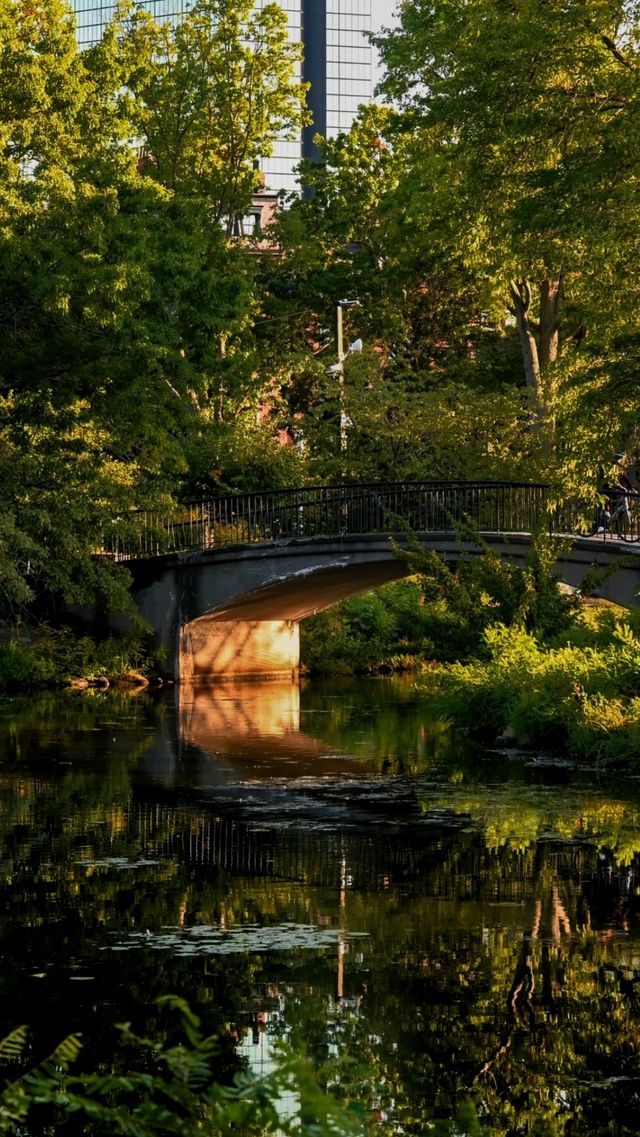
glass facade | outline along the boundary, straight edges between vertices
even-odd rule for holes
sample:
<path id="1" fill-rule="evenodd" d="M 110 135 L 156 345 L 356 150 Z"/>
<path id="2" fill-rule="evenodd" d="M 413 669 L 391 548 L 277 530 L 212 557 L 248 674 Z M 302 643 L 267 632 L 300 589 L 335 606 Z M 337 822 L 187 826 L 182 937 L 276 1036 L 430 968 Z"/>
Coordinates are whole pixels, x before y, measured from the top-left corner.
<path id="1" fill-rule="evenodd" d="M 331 138 L 349 129 L 360 105 L 371 99 L 372 81 L 372 67 L 371 48 L 364 34 L 371 29 L 371 0 L 326 0 L 326 135 Z"/>
<path id="2" fill-rule="evenodd" d="M 294 192 L 298 186 L 294 170 L 301 158 L 301 140 L 299 135 L 296 139 L 281 138 L 276 141 L 273 153 L 262 161 L 261 166 L 266 188 L 276 191 Z M 280 6 L 286 14 L 289 38 L 297 44 L 303 43 L 303 21 L 301 0 L 279 0 Z M 254 8 L 259 10 L 272 0 L 254 0 Z M 299 82 L 302 78 L 300 64 L 298 65 L 296 78 Z"/>
<path id="3" fill-rule="evenodd" d="M 310 105 L 314 119 L 313 125 L 301 138 L 277 140 L 272 156 L 265 158 L 262 164 L 266 189 L 294 191 L 297 185 L 294 169 L 303 155 L 313 153 L 312 139 L 315 132 L 331 137 L 349 129 L 360 105 L 372 97 L 372 66 L 371 49 L 364 35 L 371 27 L 371 0 L 278 0 L 286 13 L 289 35 L 294 42 L 303 44 L 305 60 L 302 77 L 311 81 Z M 80 47 L 88 46 L 97 40 L 116 7 L 116 0 L 70 0 L 76 15 Z M 158 19 L 178 19 L 189 8 L 189 0 L 143 0 L 144 6 Z M 253 0 L 256 10 L 263 7 L 271 0 Z"/>
<path id="4" fill-rule="evenodd" d="M 116 0 L 71 0 L 71 5 L 76 15 L 78 41 L 81 47 L 91 46 L 99 38 L 105 26 L 113 15 L 116 8 Z M 160 19 L 178 18 L 189 6 L 188 0 L 144 0 L 144 7 L 152 13 L 155 18 Z"/>

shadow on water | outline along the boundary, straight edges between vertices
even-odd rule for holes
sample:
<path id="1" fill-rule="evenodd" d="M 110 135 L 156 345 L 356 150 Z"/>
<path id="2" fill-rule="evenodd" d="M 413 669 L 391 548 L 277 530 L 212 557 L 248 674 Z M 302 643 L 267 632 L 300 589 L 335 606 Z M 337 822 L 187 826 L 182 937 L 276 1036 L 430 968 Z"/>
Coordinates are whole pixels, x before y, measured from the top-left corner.
<path id="1" fill-rule="evenodd" d="M 601 1134 L 633 1132 L 638 1106 L 637 1055 L 640 1042 L 639 792 L 636 783 L 602 783 L 588 770 L 534 756 L 479 751 L 433 721 L 409 682 L 379 680 L 292 688 L 274 685 L 129 697 L 113 693 L 0 704 L 0 935 L 5 964 L 0 974 L 1 1030 L 28 1021 L 38 1054 L 70 1030 L 85 1030 L 92 1058 L 107 1060 L 116 1021 L 131 1020 L 141 1031 L 162 1037 L 170 1030 L 153 1000 L 167 991 L 183 994 L 223 1039 L 221 1077 L 239 1056 L 256 1068 L 269 1063 L 277 1036 L 304 1046 L 318 1061 L 358 1054 L 366 1070 L 362 1092 L 379 1127 L 421 1134 L 428 1120 L 451 1115 L 471 1095 L 486 1126 L 495 1133 Z"/>

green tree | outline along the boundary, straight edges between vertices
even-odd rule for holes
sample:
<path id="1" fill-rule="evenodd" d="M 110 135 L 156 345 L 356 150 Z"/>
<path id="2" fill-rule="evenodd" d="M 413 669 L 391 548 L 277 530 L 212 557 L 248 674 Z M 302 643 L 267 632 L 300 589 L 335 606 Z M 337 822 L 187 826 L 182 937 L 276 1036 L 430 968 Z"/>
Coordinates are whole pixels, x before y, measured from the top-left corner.
<path id="1" fill-rule="evenodd" d="M 270 154 L 278 136 L 294 137 L 306 119 L 304 107 L 305 85 L 295 76 L 301 59 L 299 46 L 288 38 L 286 14 L 278 4 L 268 3 L 257 12 L 251 0 L 199 0 L 178 22 L 155 22 L 148 14 L 138 11 L 127 21 L 128 47 L 131 69 L 129 84 L 134 100 L 136 123 L 145 148 L 147 173 L 177 195 L 205 198 L 214 224 L 224 223 L 229 236 L 240 232 L 242 220 L 259 185 L 258 162 Z M 117 25 L 107 34 L 119 34 Z"/>
<path id="2" fill-rule="evenodd" d="M 200 456 L 222 451 L 238 422 L 242 438 L 261 398 L 263 381 L 248 330 L 256 302 L 251 252 L 228 240 L 221 226 L 214 223 L 212 199 L 205 184 L 181 194 L 160 182 L 150 164 L 143 171 L 131 140 L 138 128 L 143 99 L 130 81 L 132 40 L 114 24 L 94 49 L 79 53 L 70 11 L 58 0 L 48 0 L 37 6 L 7 5 L 0 14 L 0 478 L 0 613 L 10 616 L 42 591 L 75 602 L 105 601 L 112 608 L 127 604 L 126 577 L 105 558 L 95 558 L 106 532 L 135 525 L 132 508 L 164 506 L 183 485 L 192 486 L 206 463 Z M 282 15 L 268 11 L 261 17 L 268 65 L 256 64 L 256 123 L 246 123 L 246 153 L 237 170 L 251 169 L 252 148 L 266 142 L 265 115 L 276 109 L 266 96 L 280 75 L 277 48 L 283 38 Z M 268 464 L 272 431 L 265 429 L 249 453 Z M 140 59 L 147 83 L 154 65 L 158 86 L 167 85 L 163 60 Z M 239 475 L 235 457 L 226 472 Z"/>
<path id="3" fill-rule="evenodd" d="M 636 336 L 637 306 L 629 303 L 628 278 L 638 260 L 631 235 L 637 228 L 636 174 L 638 145 L 638 5 L 607 0 L 561 2 L 476 0 L 462 6 L 453 0 L 411 0 L 402 7 L 399 27 L 378 41 L 387 70 L 383 88 L 404 108 L 400 129 L 410 131 L 414 152 L 412 192 L 416 203 L 426 200 L 435 223 L 430 228 L 443 256 L 460 258 L 484 292 L 484 307 L 494 322 L 512 322 L 519 332 L 523 375 L 532 394 L 534 420 L 552 436 L 558 382 L 586 335 L 596 357 L 622 329 Z"/>
<path id="4" fill-rule="evenodd" d="M 198 409 L 186 446 L 187 468 L 182 487 L 184 492 L 204 491 L 300 480 L 299 462 L 280 453 L 275 443 L 278 415 L 268 418 L 259 412 L 278 403 L 274 372 L 281 360 L 264 356 L 253 332 L 260 305 L 255 256 L 247 241 L 237 242 L 254 192 L 261 186 L 258 162 L 271 153 L 277 137 L 294 137 L 305 120 L 305 85 L 299 81 L 300 49 L 288 38 L 286 14 L 273 2 L 256 11 L 250 1 L 201 0 L 178 23 L 156 22 L 145 11 L 122 11 L 93 52 L 98 59 L 115 55 L 126 77 L 126 104 L 140 145 L 144 174 L 166 190 L 176 211 L 197 218 L 197 237 L 176 248 L 166 281 L 174 293 L 181 288 L 185 262 L 193 262 L 191 281 L 170 302 L 171 317 L 179 339 L 181 369 L 192 373 L 191 391 Z M 171 237 L 166 233 L 163 248 L 171 248 Z"/>
<path id="5" fill-rule="evenodd" d="M 303 165 L 302 180 L 310 194 L 290 202 L 275 228 L 283 256 L 263 259 L 261 267 L 263 313 L 256 328 L 268 354 L 290 351 L 283 387 L 292 412 L 303 415 L 301 425 L 314 469 L 325 478 L 535 477 L 527 429 L 527 405 L 513 381 L 514 337 L 481 322 L 480 293 L 459 257 L 443 265 L 437 246 L 423 230 L 430 223 L 426 205 L 418 204 L 407 188 L 413 176 L 412 137 L 395 129 L 395 112 L 374 105 L 364 108 L 349 133 L 322 142 L 319 161 Z M 361 305 L 344 316 L 346 341 L 362 336 L 366 350 L 345 360 L 344 409 L 349 421 L 347 453 L 339 453 L 339 388 L 330 366 L 335 362 L 334 307 L 338 297 L 357 297 Z"/>

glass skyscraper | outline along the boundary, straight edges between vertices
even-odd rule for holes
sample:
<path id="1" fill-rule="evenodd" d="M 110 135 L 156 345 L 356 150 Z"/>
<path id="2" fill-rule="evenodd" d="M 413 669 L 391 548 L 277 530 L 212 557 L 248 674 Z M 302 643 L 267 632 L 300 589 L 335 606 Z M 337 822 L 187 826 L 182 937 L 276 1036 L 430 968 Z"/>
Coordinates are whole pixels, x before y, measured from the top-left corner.
<path id="1" fill-rule="evenodd" d="M 78 41 L 81 47 L 89 46 L 99 39 L 105 26 L 114 13 L 116 6 L 116 0 L 71 0 L 71 6 L 74 10 L 76 15 Z M 189 6 L 188 0 L 144 0 L 143 6 L 157 19 L 162 19 L 179 17 Z"/>
<path id="2" fill-rule="evenodd" d="M 371 29 L 371 0 L 278 0 L 286 14 L 290 38 L 303 46 L 302 78 L 311 84 L 308 100 L 314 122 L 296 140 L 279 139 L 271 156 L 265 158 L 263 165 L 265 188 L 276 191 L 296 189 L 294 168 L 303 156 L 314 156 L 313 136 L 317 133 L 330 138 L 349 128 L 360 104 L 369 101 L 372 91 L 372 69 L 371 48 L 364 35 Z M 88 46 L 97 40 L 116 7 L 116 0 L 70 0 L 76 14 L 79 46 Z M 189 7 L 189 0 L 142 0 L 143 6 L 159 19 L 178 19 Z M 264 7 L 271 0 L 255 0 L 256 9 Z"/>
<path id="3" fill-rule="evenodd" d="M 371 48 L 365 36 L 371 29 L 371 0 L 302 0 L 304 37 L 305 77 L 311 83 L 310 104 L 315 121 L 307 133 L 309 139 L 316 132 L 330 138 L 349 128 L 360 104 L 370 100 L 372 89 L 372 69 Z M 309 140 L 304 148 L 309 153 Z"/>

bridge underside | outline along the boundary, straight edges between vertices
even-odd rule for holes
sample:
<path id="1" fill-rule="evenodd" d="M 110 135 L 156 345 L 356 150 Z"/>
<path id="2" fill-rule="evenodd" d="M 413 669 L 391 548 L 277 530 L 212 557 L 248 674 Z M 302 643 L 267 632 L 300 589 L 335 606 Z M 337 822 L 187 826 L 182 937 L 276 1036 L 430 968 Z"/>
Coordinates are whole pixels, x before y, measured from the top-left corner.
<path id="1" fill-rule="evenodd" d="M 406 565 L 395 557 L 389 537 L 373 536 L 336 540 L 292 541 L 260 546 L 213 550 L 130 563 L 135 599 L 142 614 L 156 630 L 158 642 L 165 650 L 165 674 L 179 682 L 197 684 L 244 678 L 291 678 L 297 674 L 299 662 L 299 622 L 357 593 L 407 575 Z M 605 574 L 599 594 L 627 607 L 637 604 L 639 556 L 633 546 L 620 548 L 617 541 L 599 545 L 587 539 L 577 539 L 570 548 L 561 545 L 556 570 L 562 581 L 579 588 L 586 574 L 600 568 Z M 422 543 L 450 563 L 481 552 L 475 545 L 462 545 L 453 534 L 422 534 Z M 487 535 L 486 539 L 504 559 L 523 565 L 531 542 L 525 537 Z"/>
<path id="2" fill-rule="evenodd" d="M 408 571 L 398 560 L 359 565 L 344 565 L 318 569 L 276 582 L 250 593 L 234 597 L 221 607 L 183 626 L 180 637 L 179 662 L 180 681 L 193 684 L 241 678 L 273 678 L 296 677 L 299 665 L 299 622 L 357 593 L 406 576 Z"/>

